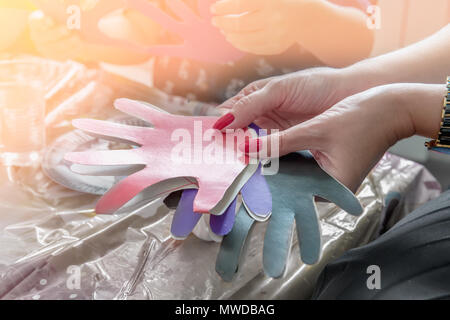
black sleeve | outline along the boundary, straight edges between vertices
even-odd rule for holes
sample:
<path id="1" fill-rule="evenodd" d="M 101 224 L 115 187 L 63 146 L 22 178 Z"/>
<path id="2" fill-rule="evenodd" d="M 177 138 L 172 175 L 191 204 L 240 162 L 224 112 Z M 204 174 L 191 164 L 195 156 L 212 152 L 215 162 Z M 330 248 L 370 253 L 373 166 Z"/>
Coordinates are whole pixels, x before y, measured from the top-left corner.
<path id="1" fill-rule="evenodd" d="M 444 299 L 450 298 L 450 231 L 450 192 L 446 192 L 436 199 L 428 203 L 407 216 L 386 233 L 371 243 L 362 247 L 351 250 L 338 259 L 326 266 L 319 279 L 312 299 L 348 299 L 352 300 L 405 299 L 411 300 Z M 367 282 L 371 275 L 366 268 L 376 265 L 380 269 L 380 288 L 369 289 Z"/>

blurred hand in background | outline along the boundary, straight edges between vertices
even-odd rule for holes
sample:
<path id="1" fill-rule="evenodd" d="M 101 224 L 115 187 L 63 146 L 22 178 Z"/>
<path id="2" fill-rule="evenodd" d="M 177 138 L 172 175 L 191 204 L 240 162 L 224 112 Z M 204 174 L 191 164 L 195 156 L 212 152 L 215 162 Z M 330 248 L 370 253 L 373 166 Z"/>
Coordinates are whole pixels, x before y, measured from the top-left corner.
<path id="1" fill-rule="evenodd" d="M 373 33 L 366 25 L 367 15 L 360 10 L 352 7 L 343 7 L 324 0 L 221 0 L 211 6 L 211 10 L 215 17 L 212 21 L 224 34 L 229 42 L 242 51 L 260 55 L 274 55 L 282 53 L 296 43 L 330 66 L 345 66 L 369 56 L 372 48 L 374 38 Z"/>
<path id="2" fill-rule="evenodd" d="M 30 36 L 38 52 L 43 56 L 48 58 L 60 60 L 73 59 L 75 60 L 84 57 L 86 58 L 84 44 L 80 37 L 75 33 L 70 31 L 65 25 L 57 24 L 53 21 L 53 19 L 47 16 L 41 11 L 34 11 L 29 18 Z"/>
<path id="3" fill-rule="evenodd" d="M 117 64 L 134 64 L 143 62 L 150 58 L 148 54 L 139 53 L 123 48 L 92 43 L 85 41 L 80 33 L 75 30 L 69 30 L 66 25 L 57 23 L 49 16 L 40 11 L 36 11 L 29 17 L 29 25 L 31 38 L 38 52 L 42 55 L 49 58 L 60 60 L 71 59 L 83 62 L 97 62 L 102 61 Z M 107 16 L 102 18 L 98 23 L 99 29 L 108 37 L 119 39 L 125 39 L 134 42 L 149 45 L 158 43 L 161 30 L 160 26 L 136 11 L 123 9 L 114 12 Z M 96 5 L 102 5 L 102 1 L 108 0 L 100 0 Z"/>

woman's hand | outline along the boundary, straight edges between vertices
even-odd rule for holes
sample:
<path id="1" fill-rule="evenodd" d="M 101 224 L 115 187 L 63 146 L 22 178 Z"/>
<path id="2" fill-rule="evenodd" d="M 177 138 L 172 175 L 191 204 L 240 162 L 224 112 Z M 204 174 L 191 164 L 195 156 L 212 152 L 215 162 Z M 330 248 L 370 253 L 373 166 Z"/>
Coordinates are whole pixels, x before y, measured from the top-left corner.
<path id="1" fill-rule="evenodd" d="M 324 108 L 323 113 L 319 112 L 323 107 L 315 107 L 315 101 L 309 100 L 307 104 L 303 104 L 301 89 L 297 93 L 297 99 L 287 96 L 282 105 L 284 110 L 289 110 L 291 118 L 285 118 L 281 121 L 267 121 L 278 119 L 277 106 L 272 104 L 272 96 L 276 95 L 274 91 L 261 94 L 258 101 L 254 101 L 242 107 L 239 114 L 245 114 L 247 120 L 239 123 L 246 123 L 252 119 L 263 119 L 264 129 L 281 129 L 281 131 L 263 138 L 251 140 L 239 148 L 253 156 L 276 157 L 300 150 L 310 150 L 323 169 L 351 189 L 356 190 L 365 177 L 391 145 L 404 138 L 417 134 L 434 138 L 439 130 L 440 119 L 445 86 L 416 84 L 394 84 L 371 89 L 346 98 L 330 108 Z M 264 106 L 266 113 L 258 114 L 251 110 L 265 99 L 270 102 Z M 271 150 L 273 145 L 278 145 L 278 155 Z M 285 92 L 279 92 L 280 96 L 284 96 Z M 277 91 L 283 90 L 281 85 Z M 314 97 L 313 90 L 310 97 Z M 312 110 L 317 112 L 314 116 Z"/>
<path id="2" fill-rule="evenodd" d="M 216 123 L 215 129 L 221 130 L 226 129 L 236 129 L 246 127 L 252 122 L 263 128 L 284 130 L 314 117 L 322 113 L 344 98 L 357 92 L 365 90 L 366 83 L 355 74 L 346 71 L 329 68 L 315 68 L 285 75 L 261 80 L 252 83 L 243 89 L 239 94 L 220 105 L 222 112 L 227 114 Z"/>
<path id="3" fill-rule="evenodd" d="M 372 168 L 389 148 L 399 140 L 414 134 L 414 128 L 406 108 L 398 103 L 399 90 L 393 87 L 386 86 L 375 88 L 344 99 L 323 113 L 310 120 L 258 141 L 250 141 L 249 145 L 245 147 L 248 151 L 256 151 L 259 146 L 265 146 L 273 139 L 279 146 L 279 156 L 300 150 L 310 150 L 321 167 L 332 176 L 351 189 L 355 191 Z M 265 150 L 269 155 L 271 150 Z"/>

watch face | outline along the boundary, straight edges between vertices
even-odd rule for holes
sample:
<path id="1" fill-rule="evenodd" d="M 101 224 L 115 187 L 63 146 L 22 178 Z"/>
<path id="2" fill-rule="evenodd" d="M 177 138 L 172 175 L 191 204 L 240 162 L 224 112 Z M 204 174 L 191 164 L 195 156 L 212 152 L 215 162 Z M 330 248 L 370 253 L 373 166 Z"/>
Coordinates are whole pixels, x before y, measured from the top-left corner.
<path id="1" fill-rule="evenodd" d="M 85 133 L 80 130 L 74 130 L 60 137 L 51 145 L 47 149 L 45 153 L 42 165 L 43 171 L 51 180 L 65 187 L 79 192 L 97 195 L 102 195 L 124 177 L 89 175 L 83 175 L 75 173 L 71 169 L 72 164 L 64 160 L 65 154 L 71 152 L 78 152 L 95 149 L 100 150 L 126 149 L 131 147 L 130 145 L 107 141 L 102 139 L 96 138 Z M 111 121 L 134 126 L 149 126 L 145 121 L 134 118 L 122 116 L 111 120 Z"/>
<path id="2" fill-rule="evenodd" d="M 450 148 L 438 147 L 435 147 L 431 148 L 431 150 L 437 152 L 445 154 L 450 154 Z"/>
<path id="3" fill-rule="evenodd" d="M 447 93 L 445 98 L 444 99 L 442 115 L 442 120 L 441 127 L 439 132 L 439 136 L 437 142 L 437 147 L 443 146 L 445 147 L 450 146 L 450 76 L 447 80 Z"/>

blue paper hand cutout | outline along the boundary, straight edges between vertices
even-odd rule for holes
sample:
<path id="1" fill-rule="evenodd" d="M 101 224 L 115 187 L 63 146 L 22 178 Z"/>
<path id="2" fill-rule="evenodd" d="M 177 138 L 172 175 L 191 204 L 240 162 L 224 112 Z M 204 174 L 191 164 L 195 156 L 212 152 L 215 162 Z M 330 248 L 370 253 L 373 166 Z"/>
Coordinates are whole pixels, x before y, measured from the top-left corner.
<path id="1" fill-rule="evenodd" d="M 352 215 L 358 215 L 362 213 L 362 208 L 359 202 L 352 192 L 322 170 L 309 152 L 299 152 L 281 158 L 279 174 L 266 177 L 272 194 L 273 204 L 272 215 L 265 236 L 263 254 L 263 263 L 265 272 L 269 277 L 277 278 L 283 275 L 290 250 L 292 235 L 292 227 L 295 221 L 302 261 L 307 264 L 314 264 L 319 260 L 321 251 L 321 237 L 320 226 L 313 198 L 317 196 L 333 202 Z M 238 268 L 239 261 L 246 239 L 254 222 L 242 207 L 237 216 L 233 230 L 224 239 L 216 263 L 216 270 L 225 281 L 231 281 Z"/>
<path id="2" fill-rule="evenodd" d="M 239 261 L 241 257 L 248 234 L 255 221 L 248 213 L 244 205 L 242 205 L 238 213 L 232 231 L 223 238 L 220 250 L 216 260 L 216 271 L 224 281 L 231 282 L 238 269 Z"/>

